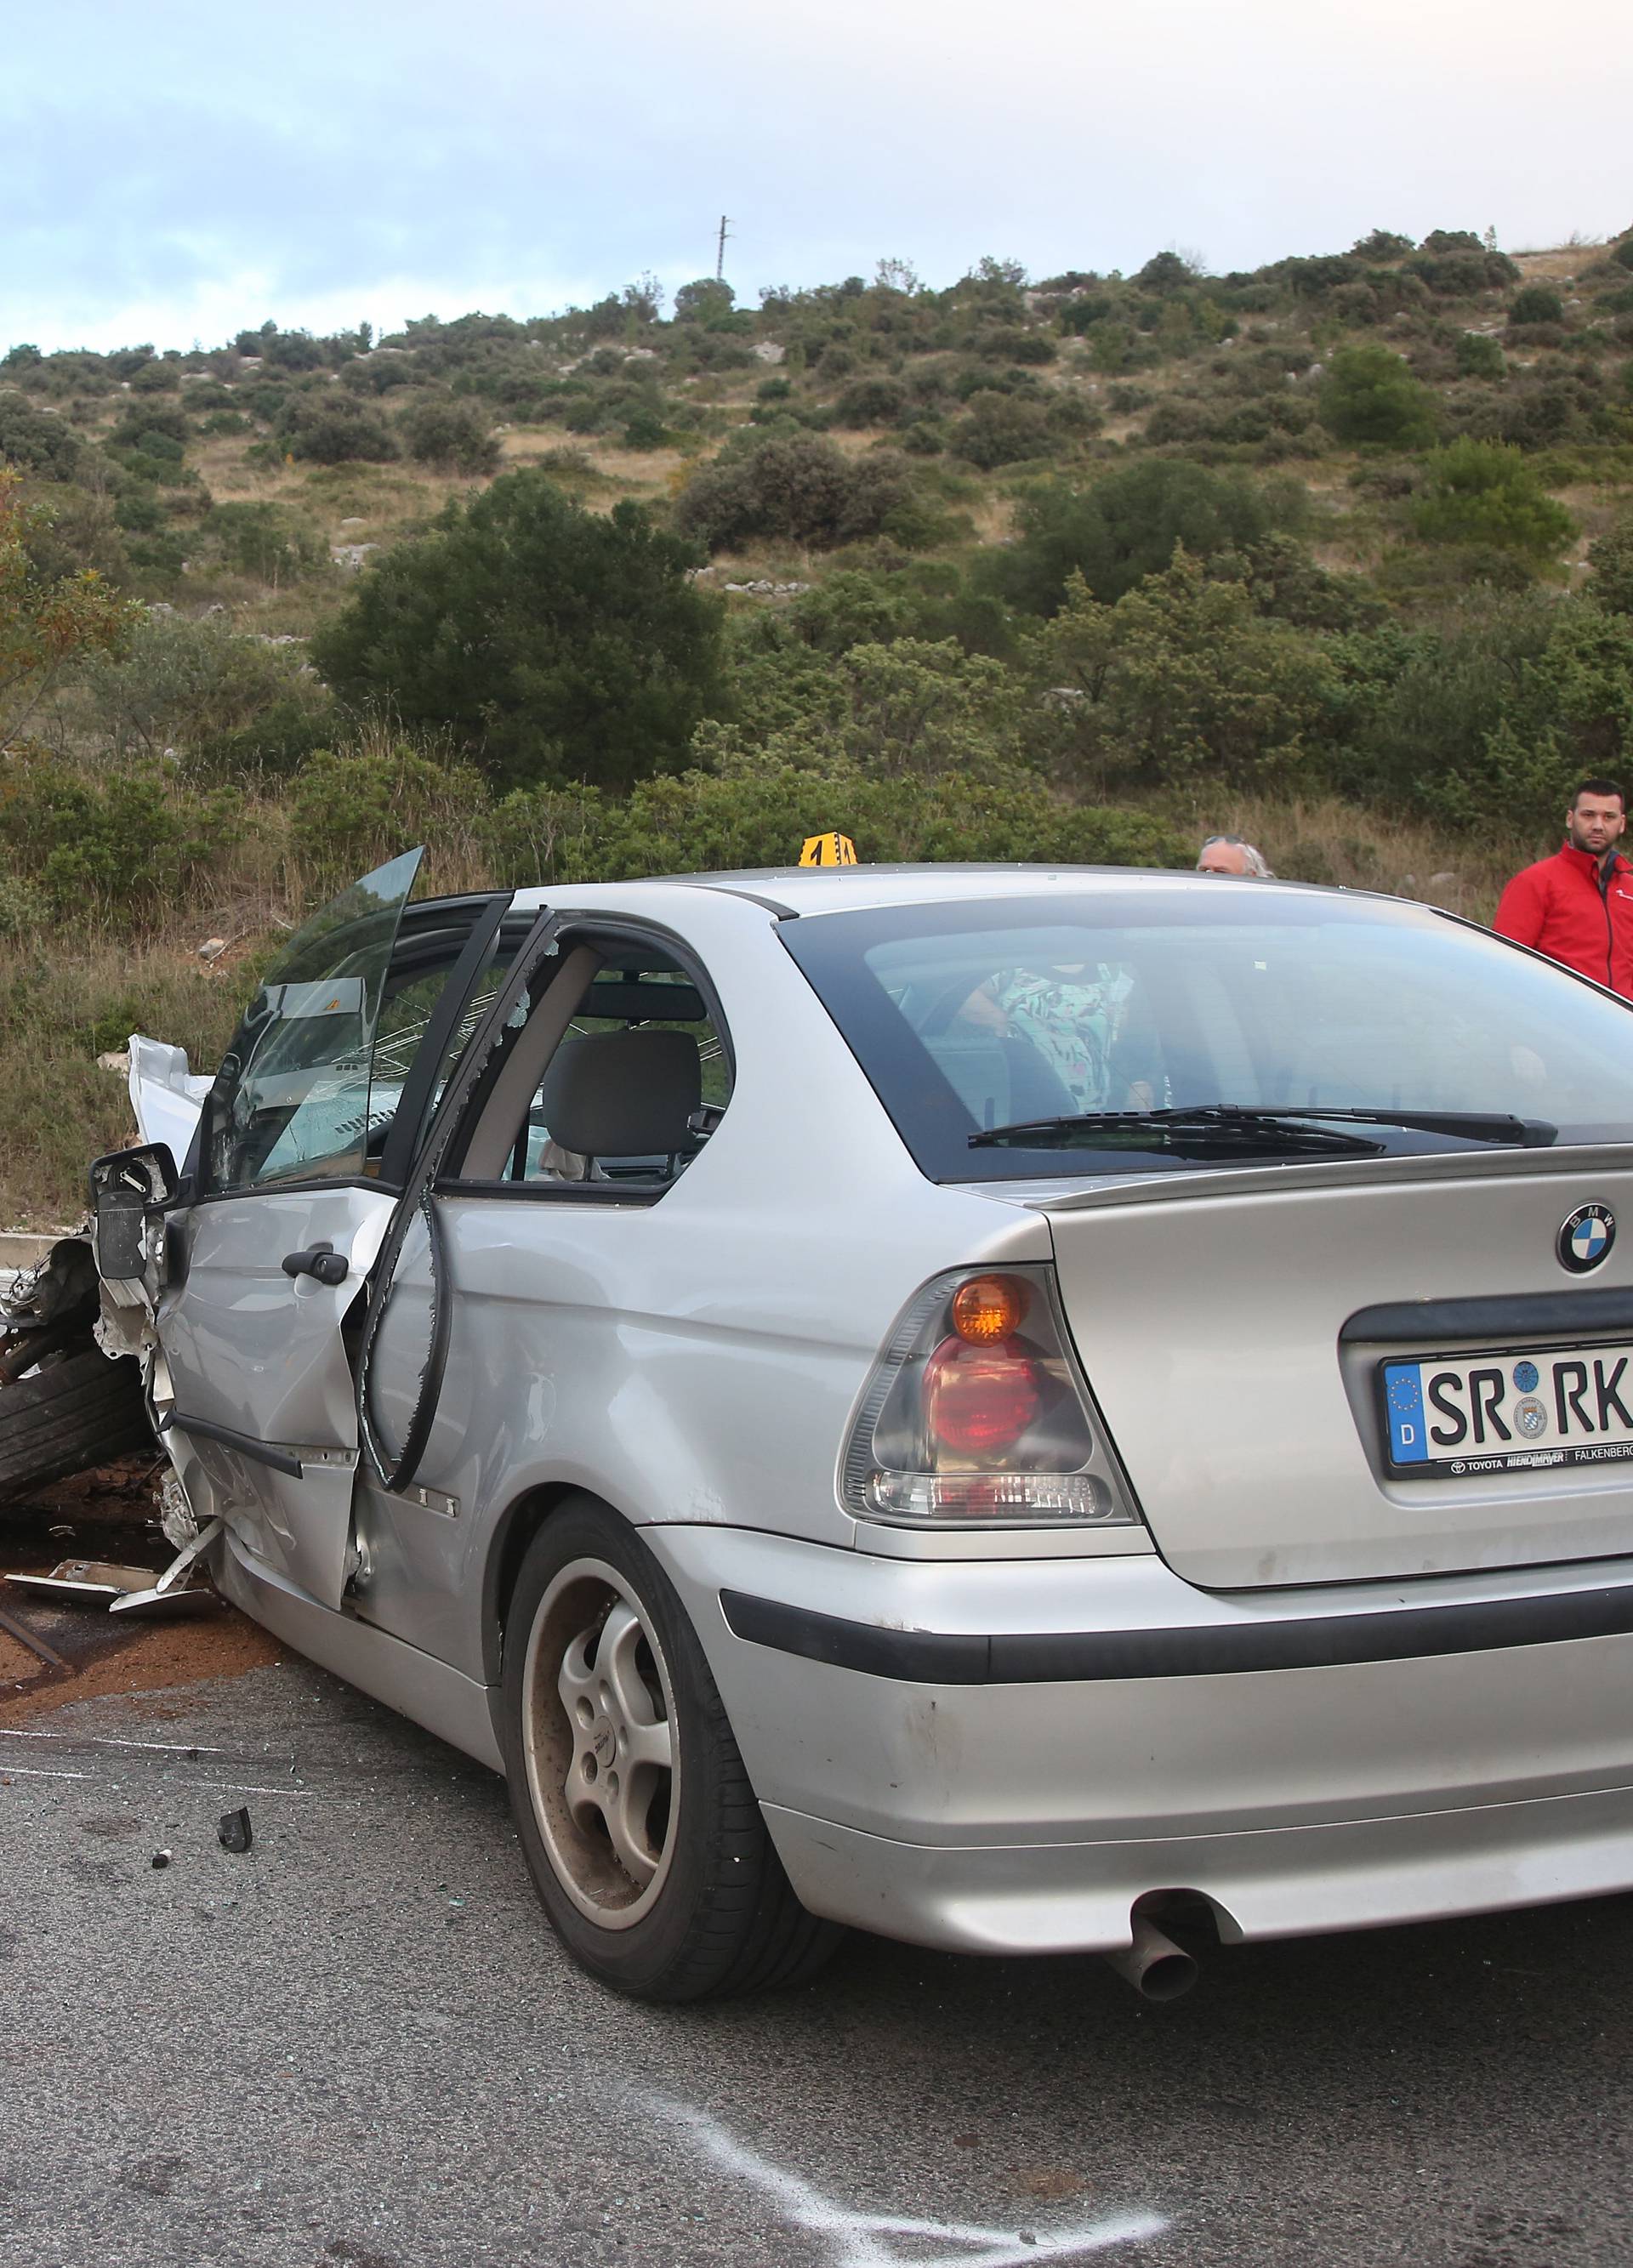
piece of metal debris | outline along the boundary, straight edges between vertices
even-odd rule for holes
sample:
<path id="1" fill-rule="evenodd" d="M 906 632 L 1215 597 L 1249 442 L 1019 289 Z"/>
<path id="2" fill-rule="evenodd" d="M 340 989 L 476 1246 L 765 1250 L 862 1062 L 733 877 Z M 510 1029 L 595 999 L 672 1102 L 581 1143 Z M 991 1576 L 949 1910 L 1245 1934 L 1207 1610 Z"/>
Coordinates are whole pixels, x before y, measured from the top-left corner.
<path id="1" fill-rule="evenodd" d="M 173 1853 L 170 1849 L 165 1848 L 154 1852 L 151 1860 L 151 1866 L 153 1870 L 161 1870 L 168 1867 L 172 1862 Z"/>
<path id="2" fill-rule="evenodd" d="M 64 1658 L 21 1621 L 0 1609 L 0 1631 L 34 1653 L 50 1667 L 63 1668 L 68 1667 Z"/>
<path id="3" fill-rule="evenodd" d="M 221 1815 L 218 1829 L 218 1842 L 224 1850 L 234 1853 L 243 1853 L 251 1851 L 254 1838 L 252 1824 L 248 1807 L 242 1807 Z"/>
<path id="4" fill-rule="evenodd" d="M 196 1615 L 212 1609 L 218 1602 L 217 1594 L 205 1584 L 187 1581 L 196 1561 L 221 1529 L 219 1520 L 211 1522 L 163 1571 L 85 1558 L 63 1559 L 45 1574 L 8 1573 L 5 1582 L 26 1592 L 64 1603 L 99 1608 L 109 1613 L 143 1616 Z"/>

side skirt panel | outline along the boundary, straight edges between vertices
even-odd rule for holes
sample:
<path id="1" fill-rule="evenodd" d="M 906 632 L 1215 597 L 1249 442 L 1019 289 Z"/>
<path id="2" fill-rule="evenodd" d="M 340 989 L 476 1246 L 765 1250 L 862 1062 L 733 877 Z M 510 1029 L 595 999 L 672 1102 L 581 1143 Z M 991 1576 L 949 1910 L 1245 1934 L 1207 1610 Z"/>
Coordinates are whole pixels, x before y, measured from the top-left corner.
<path id="1" fill-rule="evenodd" d="M 265 1565 L 250 1560 L 229 1534 L 216 1556 L 213 1571 L 218 1586 L 231 1602 L 301 1654 L 401 1713 L 494 1771 L 503 1772 L 502 1760 L 495 1735 L 488 1689 L 433 1657 L 373 1627 L 317 1605 Z"/>

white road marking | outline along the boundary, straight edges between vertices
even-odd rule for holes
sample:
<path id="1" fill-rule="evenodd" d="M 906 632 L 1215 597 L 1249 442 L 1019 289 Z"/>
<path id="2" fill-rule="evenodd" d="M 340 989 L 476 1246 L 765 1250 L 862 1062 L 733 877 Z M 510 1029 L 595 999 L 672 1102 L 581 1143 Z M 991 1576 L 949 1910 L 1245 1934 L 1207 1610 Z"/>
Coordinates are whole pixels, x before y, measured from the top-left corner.
<path id="1" fill-rule="evenodd" d="M 824 2240 L 832 2268 L 1029 2268 L 1029 2264 L 1077 2258 L 1121 2244 L 1141 2242 L 1164 2233 L 1168 2225 L 1163 2217 L 1149 2213 L 1112 2215 L 1023 2238 L 1019 2232 L 857 2212 L 824 2195 L 809 2183 L 759 2156 L 706 2113 L 657 2095 L 642 2095 L 643 2105 L 688 2131 L 719 2167 L 762 2190 L 791 2223 Z M 911 2252 L 888 2242 L 898 2237 L 916 2240 Z M 920 2249 L 926 2242 L 952 2249 L 931 2255 Z"/>

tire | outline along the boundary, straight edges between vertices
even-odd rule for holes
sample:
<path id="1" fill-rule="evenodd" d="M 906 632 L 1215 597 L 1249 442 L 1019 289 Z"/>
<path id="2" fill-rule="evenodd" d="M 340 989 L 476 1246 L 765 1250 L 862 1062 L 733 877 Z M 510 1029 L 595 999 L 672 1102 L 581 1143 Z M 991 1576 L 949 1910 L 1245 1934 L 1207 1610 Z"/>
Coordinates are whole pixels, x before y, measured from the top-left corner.
<path id="1" fill-rule="evenodd" d="M 678 1598 L 651 1553 L 625 1521 L 589 1498 L 572 1498 L 552 1515 L 523 1559 L 506 1620 L 502 1688 L 505 1759 L 514 1816 L 537 1893 L 560 1940 L 582 1967 L 615 1990 L 650 2002 L 681 2003 L 793 1984 L 816 1972 L 844 1933 L 800 1906 L 771 1843 L 707 1663 Z"/>
<path id="2" fill-rule="evenodd" d="M 138 1364 L 131 1357 L 110 1360 L 94 1348 L 69 1356 L 14 1382 L 0 1384 L 0 1501 L 129 1453 L 153 1447 L 154 1438 L 144 1400 Z"/>

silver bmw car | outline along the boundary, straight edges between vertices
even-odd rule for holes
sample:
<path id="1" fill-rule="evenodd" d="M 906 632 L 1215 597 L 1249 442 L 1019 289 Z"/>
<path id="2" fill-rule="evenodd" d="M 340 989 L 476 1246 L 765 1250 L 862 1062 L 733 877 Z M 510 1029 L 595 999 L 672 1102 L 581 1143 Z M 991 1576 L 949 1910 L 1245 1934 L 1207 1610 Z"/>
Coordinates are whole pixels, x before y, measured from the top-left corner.
<path id="1" fill-rule="evenodd" d="M 1371 895 L 1148 873 L 942 866 L 721 874 L 410 902 L 414 852 L 363 880 L 303 931 L 264 983 L 202 1104 L 172 1080 L 171 1140 L 100 1160 L 93 1176 L 107 1344 L 144 1350 L 153 1416 L 174 1465 L 167 1531 L 278 1637 L 506 1776 L 525 1856 L 551 1923 L 581 1963 L 626 1992 L 680 2001 L 808 1974 L 846 1926 L 972 1953 L 1105 1951 L 1156 1992 L 1184 1982 L 1182 1915 L 1231 1940 L 1403 1922 L 1633 1887 L 1633 1235 L 1617 1241 L 1633 1168 L 1633 1021 L 1612 995 L 1437 910 Z"/>

